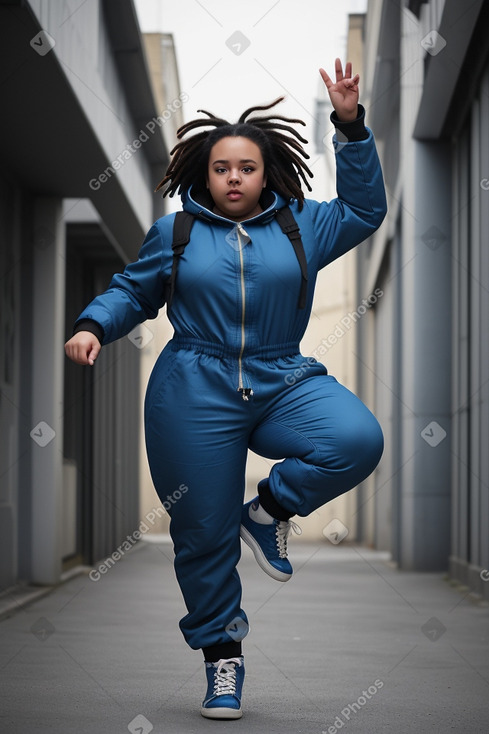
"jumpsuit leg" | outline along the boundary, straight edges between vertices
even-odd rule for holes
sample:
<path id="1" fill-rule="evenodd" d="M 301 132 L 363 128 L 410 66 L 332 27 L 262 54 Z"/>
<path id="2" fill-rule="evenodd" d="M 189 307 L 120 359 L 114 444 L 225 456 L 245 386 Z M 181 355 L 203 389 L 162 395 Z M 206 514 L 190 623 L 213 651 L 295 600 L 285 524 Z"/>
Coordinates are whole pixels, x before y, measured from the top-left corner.
<path id="1" fill-rule="evenodd" d="M 196 649 L 232 643 L 244 637 L 247 631 L 247 618 L 241 607 L 241 582 L 236 568 L 241 552 L 239 530 L 243 497 L 248 431 L 234 411 L 246 416 L 228 377 L 223 375 L 223 363 L 208 355 L 183 350 L 161 354 L 149 383 L 145 404 L 145 424 L 148 459 L 155 488 L 171 517 L 170 532 L 174 545 L 176 575 L 189 613 L 180 621 L 180 628 L 189 646 Z M 229 392 L 229 408 L 225 403 Z"/>
<path id="2" fill-rule="evenodd" d="M 383 450 L 383 435 L 376 418 L 359 399 L 332 376 L 325 374 L 312 374 L 282 390 L 251 435 L 250 448 L 260 455 L 274 459 L 287 458 L 272 467 L 267 483 L 274 500 L 289 513 L 306 516 L 321 506 L 354 487 L 368 476 L 378 464 Z M 284 385 L 283 374 L 277 377 Z"/>

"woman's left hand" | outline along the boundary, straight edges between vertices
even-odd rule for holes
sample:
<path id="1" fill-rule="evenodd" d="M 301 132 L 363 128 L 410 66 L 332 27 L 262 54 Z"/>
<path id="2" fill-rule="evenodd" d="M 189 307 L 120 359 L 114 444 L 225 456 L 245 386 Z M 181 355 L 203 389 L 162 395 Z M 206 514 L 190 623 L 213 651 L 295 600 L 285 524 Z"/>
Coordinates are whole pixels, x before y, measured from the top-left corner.
<path id="1" fill-rule="evenodd" d="M 356 119 L 358 115 L 358 101 L 359 93 L 358 89 L 359 77 L 357 73 L 352 79 L 352 65 L 349 61 L 345 67 L 345 73 L 343 74 L 342 64 L 340 59 L 336 57 L 335 64 L 336 83 L 334 83 L 324 69 L 319 70 L 322 78 L 327 88 L 330 98 L 339 120 L 346 122 Z"/>

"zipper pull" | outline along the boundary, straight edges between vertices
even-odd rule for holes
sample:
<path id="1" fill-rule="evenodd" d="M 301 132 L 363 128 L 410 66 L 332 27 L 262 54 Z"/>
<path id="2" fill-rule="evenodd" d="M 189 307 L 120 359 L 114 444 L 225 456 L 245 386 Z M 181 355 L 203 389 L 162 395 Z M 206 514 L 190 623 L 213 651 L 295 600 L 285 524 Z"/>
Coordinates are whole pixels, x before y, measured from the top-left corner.
<path id="1" fill-rule="evenodd" d="M 242 399 L 249 402 L 249 398 L 254 395 L 252 388 L 246 387 L 239 387 L 238 386 L 237 391 L 241 393 Z"/>

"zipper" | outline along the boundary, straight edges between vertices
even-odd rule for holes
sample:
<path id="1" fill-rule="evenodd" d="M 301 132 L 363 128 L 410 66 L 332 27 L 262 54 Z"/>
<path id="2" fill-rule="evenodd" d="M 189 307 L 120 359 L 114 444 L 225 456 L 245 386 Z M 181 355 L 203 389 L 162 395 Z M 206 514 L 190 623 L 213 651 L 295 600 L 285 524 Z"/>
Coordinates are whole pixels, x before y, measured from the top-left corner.
<path id="1" fill-rule="evenodd" d="M 248 234 L 239 221 L 236 226 L 240 263 L 240 278 L 242 302 L 241 315 L 241 346 L 238 361 L 238 386 L 237 391 L 241 393 L 243 400 L 248 401 L 249 397 L 253 395 L 253 391 L 251 387 L 244 387 L 243 380 L 243 373 L 242 360 L 245 347 L 245 325 L 246 305 L 245 290 L 244 265 L 242 237 L 246 237 L 247 241 L 251 241 Z"/>

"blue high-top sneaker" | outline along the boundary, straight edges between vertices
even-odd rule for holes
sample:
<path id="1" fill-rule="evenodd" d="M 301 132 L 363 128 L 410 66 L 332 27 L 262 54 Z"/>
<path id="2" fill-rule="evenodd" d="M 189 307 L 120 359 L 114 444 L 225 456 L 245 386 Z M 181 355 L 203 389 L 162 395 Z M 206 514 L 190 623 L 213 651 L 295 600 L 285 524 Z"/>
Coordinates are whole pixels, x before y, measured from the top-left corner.
<path id="1" fill-rule="evenodd" d="M 215 719 L 237 719 L 242 717 L 241 701 L 242 689 L 245 672 L 243 655 L 235 658 L 221 659 L 216 662 L 206 662 L 205 666 L 208 686 L 205 699 L 202 704 L 201 709 L 202 716 Z"/>
<path id="2" fill-rule="evenodd" d="M 275 580 L 283 582 L 288 581 L 294 573 L 287 556 L 287 538 L 292 528 L 298 535 L 302 532 L 298 525 L 290 521 L 280 521 L 271 517 L 259 504 L 259 498 L 257 497 L 244 505 L 242 511 L 240 534 L 244 542 L 251 548 L 260 567 Z"/>

